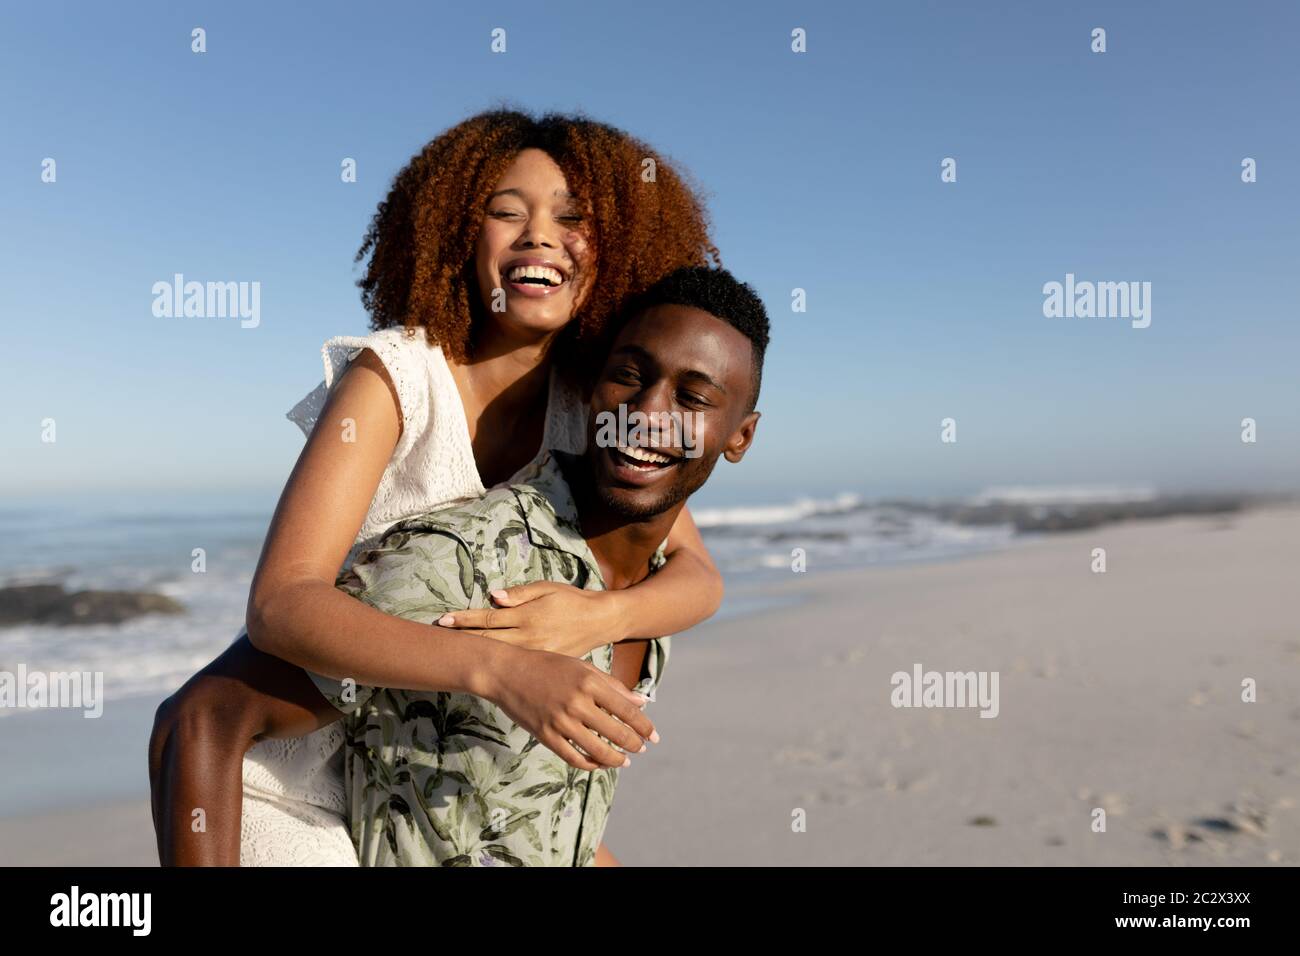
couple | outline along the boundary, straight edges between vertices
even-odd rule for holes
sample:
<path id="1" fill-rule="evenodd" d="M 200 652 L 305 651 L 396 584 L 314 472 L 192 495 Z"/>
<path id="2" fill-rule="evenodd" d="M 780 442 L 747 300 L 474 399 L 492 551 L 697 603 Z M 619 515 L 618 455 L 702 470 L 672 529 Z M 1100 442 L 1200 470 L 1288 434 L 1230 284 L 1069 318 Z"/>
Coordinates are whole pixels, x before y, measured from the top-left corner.
<path id="1" fill-rule="evenodd" d="M 720 600 L 721 582 L 684 504 L 722 455 L 738 461 L 750 442 L 768 320 L 753 291 L 717 268 L 701 203 L 679 175 L 649 148 L 616 129 L 580 118 L 495 112 L 471 118 L 431 142 L 398 176 L 362 244 L 371 261 L 360 284 L 377 333 L 327 342 L 326 382 L 290 413 L 310 436 L 274 516 L 250 596 L 247 633 L 160 707 L 149 749 L 155 823 L 164 864 L 615 864 L 600 839 L 619 767 L 658 735 L 639 707 L 658 683 L 670 634 L 708 618 Z M 612 447 L 596 439 L 597 416 L 620 408 L 693 415 L 690 455 L 676 432 Z"/>

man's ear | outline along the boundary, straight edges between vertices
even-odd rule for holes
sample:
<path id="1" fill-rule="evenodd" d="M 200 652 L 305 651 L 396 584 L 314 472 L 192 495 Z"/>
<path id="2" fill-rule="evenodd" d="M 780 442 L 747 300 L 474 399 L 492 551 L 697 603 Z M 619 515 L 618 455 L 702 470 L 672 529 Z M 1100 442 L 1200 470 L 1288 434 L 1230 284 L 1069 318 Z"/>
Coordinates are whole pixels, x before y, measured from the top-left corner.
<path id="1" fill-rule="evenodd" d="M 740 425 L 727 442 L 723 452 L 724 457 L 730 462 L 735 463 L 740 461 L 752 443 L 757 423 L 761 415 L 758 411 L 754 411 L 747 414 Z"/>

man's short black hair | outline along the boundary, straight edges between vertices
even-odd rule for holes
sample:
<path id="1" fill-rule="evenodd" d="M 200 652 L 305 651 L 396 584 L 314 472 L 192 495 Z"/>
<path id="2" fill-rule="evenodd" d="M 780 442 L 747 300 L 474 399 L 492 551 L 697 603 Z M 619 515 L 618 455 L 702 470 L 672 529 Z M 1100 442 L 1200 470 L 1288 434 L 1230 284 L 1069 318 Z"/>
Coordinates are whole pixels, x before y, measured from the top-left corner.
<path id="1" fill-rule="evenodd" d="M 624 310 L 624 322 L 658 305 L 679 305 L 700 309 L 731 325 L 750 340 L 752 348 L 751 396 L 748 409 L 752 411 L 756 404 L 761 384 L 762 365 L 770 334 L 770 325 L 765 306 L 753 288 L 737 279 L 726 269 L 698 266 L 678 268 L 631 300 Z"/>

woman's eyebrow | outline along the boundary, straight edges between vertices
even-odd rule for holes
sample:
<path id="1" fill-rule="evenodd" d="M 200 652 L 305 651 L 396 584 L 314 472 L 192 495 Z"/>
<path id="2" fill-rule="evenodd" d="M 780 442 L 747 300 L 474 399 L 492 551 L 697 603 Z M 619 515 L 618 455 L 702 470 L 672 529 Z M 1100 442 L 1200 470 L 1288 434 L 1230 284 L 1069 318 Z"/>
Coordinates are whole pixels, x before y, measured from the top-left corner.
<path id="1" fill-rule="evenodd" d="M 526 199 L 522 191 L 517 188 L 508 188 L 493 192 L 488 196 L 489 201 L 504 195 L 512 195 L 521 199 Z M 567 190 L 557 189 L 553 194 L 556 198 L 560 198 L 568 200 L 577 200 L 577 195 Z"/>

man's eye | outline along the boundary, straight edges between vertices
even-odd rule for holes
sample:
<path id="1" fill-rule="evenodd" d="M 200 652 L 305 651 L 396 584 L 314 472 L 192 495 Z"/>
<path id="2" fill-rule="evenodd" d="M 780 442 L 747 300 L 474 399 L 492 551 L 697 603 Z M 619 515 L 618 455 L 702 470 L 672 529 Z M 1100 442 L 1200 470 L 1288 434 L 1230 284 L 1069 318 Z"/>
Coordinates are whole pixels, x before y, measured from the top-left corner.
<path id="1" fill-rule="evenodd" d="M 621 382 L 633 383 L 639 379 L 635 369 L 627 367 L 621 367 L 612 371 L 611 376 L 613 380 Z"/>
<path id="2" fill-rule="evenodd" d="M 706 406 L 709 404 L 707 399 L 695 393 L 687 392 L 679 393 L 678 400 L 681 404 L 700 406 Z"/>

